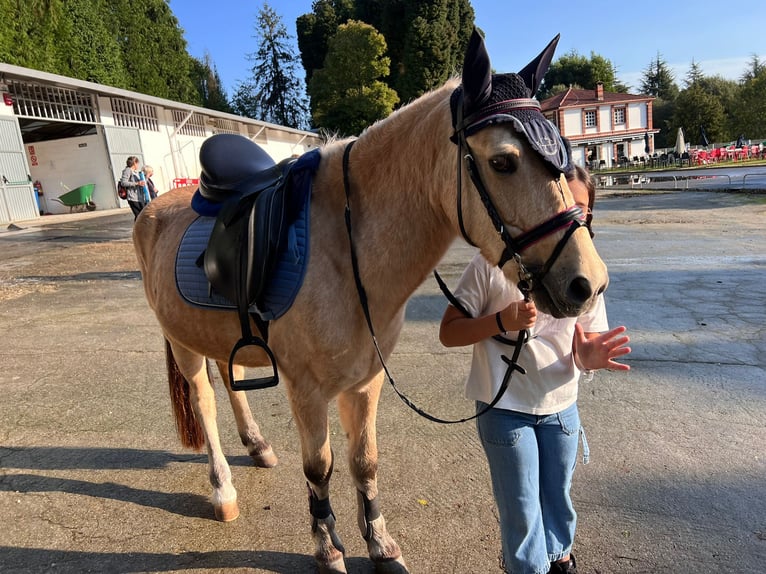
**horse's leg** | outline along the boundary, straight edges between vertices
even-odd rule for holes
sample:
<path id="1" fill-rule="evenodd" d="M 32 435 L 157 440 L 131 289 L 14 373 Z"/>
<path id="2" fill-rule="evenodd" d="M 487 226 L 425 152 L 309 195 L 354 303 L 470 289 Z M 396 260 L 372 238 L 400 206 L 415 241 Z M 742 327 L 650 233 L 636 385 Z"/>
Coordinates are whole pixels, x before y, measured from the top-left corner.
<path id="1" fill-rule="evenodd" d="M 306 386 L 298 393 L 289 382 L 287 388 L 301 443 L 304 474 L 307 480 L 310 513 L 312 517 L 311 531 L 315 544 L 314 556 L 321 574 L 338 574 L 347 572 L 343 556 L 345 550 L 335 530 L 335 516 L 330 505 L 329 494 L 329 484 L 333 469 L 333 455 L 329 440 L 328 413 L 328 402 L 317 392 Z"/>
<path id="2" fill-rule="evenodd" d="M 245 391 L 232 391 L 228 375 L 228 367 L 226 363 L 217 362 L 217 366 L 226 387 L 235 418 L 240 439 L 257 467 L 270 468 L 275 467 L 278 461 L 271 446 L 260 433 L 259 425 L 254 420 Z M 233 373 L 236 380 L 242 379 L 244 374 L 244 368 L 238 365 L 233 365 Z"/>
<path id="3" fill-rule="evenodd" d="M 367 544 L 369 556 L 376 565 L 376 572 L 391 573 L 404 573 L 408 572 L 399 547 L 387 530 L 385 520 L 380 511 L 377 482 L 378 455 L 376 437 L 376 424 L 377 408 L 385 373 L 380 372 L 372 381 L 365 385 L 344 391 L 338 397 L 339 416 L 348 438 L 348 451 L 350 470 L 357 490 L 358 506 L 358 526 Z"/>
<path id="4" fill-rule="evenodd" d="M 216 420 L 216 405 L 214 392 L 208 375 L 206 358 L 171 342 L 172 351 L 180 372 L 188 382 L 190 390 L 189 398 L 196 417 L 201 426 L 207 448 L 209 461 L 209 477 L 213 490 L 212 498 L 216 519 L 226 522 L 236 519 L 239 515 L 236 491 L 232 484 L 230 468 L 222 450 Z"/>

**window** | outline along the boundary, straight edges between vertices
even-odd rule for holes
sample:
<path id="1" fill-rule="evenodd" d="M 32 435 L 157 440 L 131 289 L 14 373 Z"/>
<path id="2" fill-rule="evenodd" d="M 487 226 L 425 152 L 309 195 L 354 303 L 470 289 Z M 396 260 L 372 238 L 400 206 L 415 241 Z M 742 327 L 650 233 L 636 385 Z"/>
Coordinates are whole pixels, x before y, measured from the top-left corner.
<path id="1" fill-rule="evenodd" d="M 216 134 L 222 133 L 235 134 L 239 135 L 240 133 L 238 124 L 232 120 L 220 118 L 214 118 L 214 123 L 213 132 Z"/>
<path id="2" fill-rule="evenodd" d="M 159 131 L 159 125 L 156 107 L 152 105 L 144 104 L 125 99 L 111 98 L 110 99 L 115 125 L 125 127 L 132 127 L 144 130 Z"/>
<path id="3" fill-rule="evenodd" d="M 178 129 L 178 133 L 186 135 L 206 137 L 206 133 L 204 119 L 202 115 L 195 112 L 190 114 L 186 112 L 178 110 L 173 110 L 174 127 Z"/>
<path id="4" fill-rule="evenodd" d="M 596 110 L 585 110 L 584 115 L 584 123 L 586 128 L 590 128 L 597 127 L 597 117 Z"/>
<path id="5" fill-rule="evenodd" d="M 95 123 L 97 115 L 94 98 L 90 94 L 69 89 L 22 81 L 10 80 L 8 84 L 8 89 L 13 98 L 13 107 L 15 115 L 38 118 L 88 123 Z"/>
<path id="6" fill-rule="evenodd" d="M 614 108 L 614 125 L 625 125 L 625 107 Z"/>

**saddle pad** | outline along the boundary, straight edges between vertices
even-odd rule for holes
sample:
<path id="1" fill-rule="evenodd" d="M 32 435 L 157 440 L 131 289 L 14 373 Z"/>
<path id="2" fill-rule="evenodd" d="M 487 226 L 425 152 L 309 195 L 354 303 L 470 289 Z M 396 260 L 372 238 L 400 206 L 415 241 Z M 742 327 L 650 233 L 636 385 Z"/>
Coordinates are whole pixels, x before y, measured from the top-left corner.
<path id="1" fill-rule="evenodd" d="M 308 261 L 311 186 L 312 176 L 319 162 L 319 152 L 304 154 L 309 157 L 299 159 L 301 169 L 294 170 L 293 181 L 300 199 L 300 205 L 295 218 L 288 228 L 286 248 L 280 253 L 274 270 L 264 292 L 262 309 L 255 305 L 250 308 L 251 312 L 258 313 L 264 321 L 276 320 L 290 308 L 303 282 Z M 197 263 L 207 246 L 216 218 L 200 216 L 189 225 L 182 239 L 177 253 L 175 269 L 177 287 L 182 298 L 191 305 L 221 310 L 237 310 L 234 303 L 212 289 L 202 268 Z"/>

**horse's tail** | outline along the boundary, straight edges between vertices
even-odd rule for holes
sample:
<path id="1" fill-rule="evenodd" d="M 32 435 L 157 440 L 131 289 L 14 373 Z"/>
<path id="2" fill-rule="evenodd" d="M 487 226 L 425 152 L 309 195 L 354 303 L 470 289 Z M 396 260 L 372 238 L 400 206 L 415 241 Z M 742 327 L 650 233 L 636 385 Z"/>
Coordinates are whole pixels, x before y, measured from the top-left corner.
<path id="1" fill-rule="evenodd" d="M 201 426 L 197 420 L 190 402 L 190 384 L 181 372 L 175 359 L 169 341 L 165 339 L 166 362 L 170 394 L 178 434 L 183 446 L 199 451 L 204 445 L 204 437 Z"/>

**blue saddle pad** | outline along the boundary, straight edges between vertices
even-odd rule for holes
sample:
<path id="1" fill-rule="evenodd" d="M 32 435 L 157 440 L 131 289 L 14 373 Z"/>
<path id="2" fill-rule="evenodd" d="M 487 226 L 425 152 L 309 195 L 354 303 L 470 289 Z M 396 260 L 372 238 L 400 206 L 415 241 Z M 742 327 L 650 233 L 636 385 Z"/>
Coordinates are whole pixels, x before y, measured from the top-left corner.
<path id="1" fill-rule="evenodd" d="M 291 171 L 294 192 L 297 203 L 297 216 L 288 229 L 286 246 L 280 253 L 274 270 L 269 279 L 264 294 L 262 308 L 253 305 L 249 311 L 257 313 L 266 321 L 277 319 L 290 308 L 302 285 L 308 261 L 311 184 L 313 175 L 319 163 L 319 150 L 312 150 L 297 160 Z M 175 268 L 177 288 L 183 299 L 193 306 L 223 310 L 237 310 L 234 303 L 212 289 L 202 267 L 197 263 L 206 248 L 215 222 L 215 217 L 200 216 L 191 223 L 184 234 L 177 253 Z"/>

